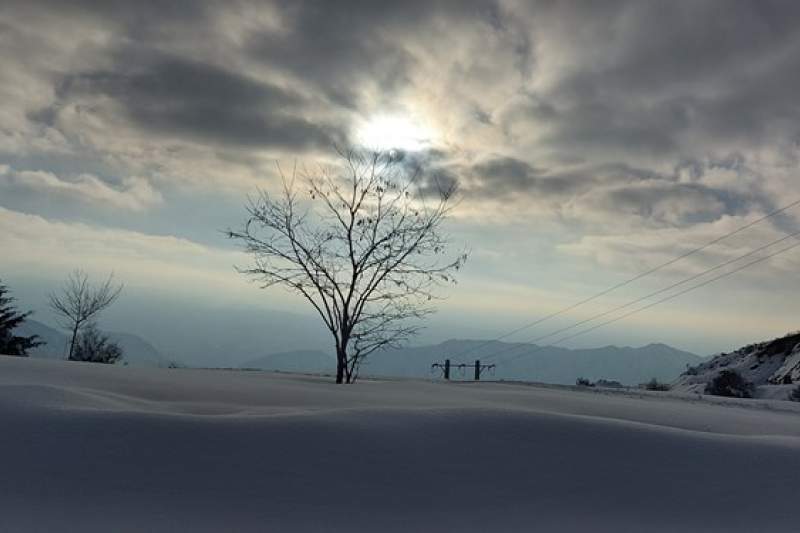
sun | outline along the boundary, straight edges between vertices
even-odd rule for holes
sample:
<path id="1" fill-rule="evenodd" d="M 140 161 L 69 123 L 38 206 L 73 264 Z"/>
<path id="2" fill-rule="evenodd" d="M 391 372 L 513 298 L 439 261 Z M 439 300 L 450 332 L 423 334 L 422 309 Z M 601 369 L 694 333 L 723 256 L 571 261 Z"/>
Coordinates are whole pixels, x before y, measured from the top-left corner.
<path id="1" fill-rule="evenodd" d="M 364 122 L 357 130 L 357 142 L 365 147 L 383 151 L 387 150 L 420 151 L 432 146 L 435 138 L 435 132 L 421 121 L 412 119 L 408 116 L 398 115 L 377 115 Z"/>

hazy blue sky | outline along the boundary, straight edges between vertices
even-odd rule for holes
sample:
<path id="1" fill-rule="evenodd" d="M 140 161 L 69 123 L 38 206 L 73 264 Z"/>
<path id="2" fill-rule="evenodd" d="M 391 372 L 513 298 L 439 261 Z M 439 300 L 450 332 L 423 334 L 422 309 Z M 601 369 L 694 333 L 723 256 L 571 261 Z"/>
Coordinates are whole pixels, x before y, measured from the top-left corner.
<path id="1" fill-rule="evenodd" d="M 281 291 L 260 291 L 235 274 L 231 265 L 247 261 L 219 232 L 242 221 L 244 196 L 258 187 L 276 186 L 275 162 L 312 164 L 329 158 L 332 143 L 363 142 L 415 151 L 438 175 L 459 181 L 462 199 L 449 228 L 457 245 L 469 245 L 472 257 L 426 339 L 498 333 L 551 312 L 660 263 L 800 197 L 797 186 L 800 133 L 800 3 L 787 1 L 473 2 L 217 2 L 11 1 L 0 5 L 0 274 L 44 317 L 44 295 L 68 270 L 80 266 L 99 274 L 113 269 L 127 285 L 127 319 L 169 300 L 174 305 L 235 305 L 298 312 L 303 304 Z M 573 345 L 666 343 L 704 353 L 798 329 L 800 250 L 578 340 Z M 564 318 L 579 319 L 741 253 L 796 228 L 799 208 Z M 512 337 L 521 341 L 548 331 L 542 328 Z"/>

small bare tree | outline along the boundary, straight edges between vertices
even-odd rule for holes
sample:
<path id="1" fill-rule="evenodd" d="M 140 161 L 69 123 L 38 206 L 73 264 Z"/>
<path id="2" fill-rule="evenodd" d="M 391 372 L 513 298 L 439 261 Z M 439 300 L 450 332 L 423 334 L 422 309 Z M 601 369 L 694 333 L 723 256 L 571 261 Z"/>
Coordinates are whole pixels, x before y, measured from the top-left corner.
<path id="1" fill-rule="evenodd" d="M 79 332 L 96 318 L 99 313 L 109 307 L 118 297 L 122 291 L 123 285 L 114 283 L 113 273 L 101 284 L 94 286 L 90 283 L 88 274 L 79 269 L 72 272 L 68 277 L 60 291 L 49 295 L 49 305 L 59 318 L 62 326 L 70 331 L 71 335 L 68 359 L 72 361 L 74 354 Z"/>
<path id="2" fill-rule="evenodd" d="M 447 240 L 440 228 L 450 211 L 454 187 L 423 187 L 419 180 L 423 174 L 395 153 L 367 153 L 352 151 L 340 152 L 341 164 L 334 167 L 321 167 L 316 173 L 302 172 L 299 180 L 310 201 L 301 201 L 296 168 L 289 181 L 282 173 L 283 193 L 274 198 L 262 190 L 249 200 L 247 220 L 242 229 L 228 232 L 229 237 L 241 242 L 254 261 L 250 267 L 238 270 L 260 282 L 263 287 L 282 286 L 303 296 L 317 312 L 334 339 L 337 363 L 336 383 L 353 383 L 357 377 L 359 366 L 370 353 L 385 347 L 396 347 L 421 329 L 417 321 L 433 312 L 430 302 L 438 297 L 435 290 L 443 284 L 456 282 L 453 275 L 465 263 L 466 253 L 451 258 L 446 255 Z"/>

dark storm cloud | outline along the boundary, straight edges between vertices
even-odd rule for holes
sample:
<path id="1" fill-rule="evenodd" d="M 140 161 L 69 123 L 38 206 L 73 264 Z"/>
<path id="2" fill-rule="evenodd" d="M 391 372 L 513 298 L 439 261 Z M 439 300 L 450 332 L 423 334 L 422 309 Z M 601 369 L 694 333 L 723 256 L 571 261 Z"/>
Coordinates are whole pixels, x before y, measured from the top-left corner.
<path id="1" fill-rule="evenodd" d="M 623 148 L 627 151 L 635 151 L 647 154 L 662 155 L 672 153 L 678 148 L 676 135 L 690 127 L 687 107 L 683 103 L 675 101 L 637 107 L 629 106 L 618 106 L 606 101 L 596 101 L 578 104 L 562 112 L 554 112 L 558 125 L 553 133 L 545 137 L 545 142 L 558 147 L 568 147 L 573 150 L 588 148 L 596 150 Z"/>
<path id="2" fill-rule="evenodd" d="M 168 26 L 174 29 L 177 25 L 201 31 L 213 18 L 223 3 L 205 0 L 171 0 L 167 2 L 159 0 L 140 0 L 133 2 L 125 0 L 35 0 L 8 0 L 3 6 L 7 11 L 23 15 L 36 15 L 41 12 L 46 12 L 67 22 L 74 20 L 81 20 L 107 28 L 111 28 L 122 37 L 136 40 L 148 35 L 155 35 Z"/>
<path id="3" fill-rule="evenodd" d="M 495 157 L 472 166 L 471 173 L 478 181 L 480 193 L 493 197 L 501 197 L 511 194 L 524 193 L 535 189 L 538 183 L 537 170 L 527 162 L 510 157 Z"/>
<path id="4" fill-rule="evenodd" d="M 599 150 L 616 149 L 665 157 L 690 148 L 682 141 L 685 134 L 705 134 L 711 143 L 742 139 L 765 143 L 765 136 L 778 122 L 777 134 L 792 136 L 800 134 L 800 107 L 796 103 L 796 88 L 800 82 L 800 35 L 797 23 L 800 18 L 800 3 L 767 1 L 697 2 L 637 2 L 565 3 L 551 10 L 529 5 L 533 18 L 545 12 L 564 26 L 581 32 L 562 36 L 568 46 L 585 46 L 585 58 L 578 54 L 578 68 L 566 66 L 551 89 L 520 105 L 518 111 L 534 120 L 547 121 L 553 131 L 544 141 L 562 149 L 595 148 Z M 510 120 L 518 120 L 521 115 L 513 113 Z"/>
<path id="5" fill-rule="evenodd" d="M 571 76 L 561 88 L 577 96 L 601 95 L 613 90 L 632 92 L 648 91 L 656 94 L 674 91 L 679 92 L 708 83 L 716 84 L 721 79 L 734 80 L 748 74 L 748 62 L 751 66 L 797 45 L 797 21 L 800 16 L 800 5 L 792 2 L 750 1 L 661 2 L 654 0 L 605 3 L 607 13 L 601 15 L 595 12 L 574 12 L 566 16 L 575 17 L 568 25 L 598 27 L 595 36 L 608 38 L 596 42 L 599 51 L 607 50 L 609 54 Z"/>
<path id="6" fill-rule="evenodd" d="M 251 37 L 248 49 L 253 57 L 270 65 L 291 72 L 327 96 L 333 103 L 355 109 L 359 104 L 359 90 L 364 83 L 374 84 L 389 95 L 409 83 L 408 71 L 414 67 L 415 59 L 405 48 L 404 40 L 423 41 L 432 37 L 430 30 L 436 23 L 453 24 L 466 19 L 483 21 L 490 26 L 500 24 L 500 13 L 496 2 L 475 0 L 456 2 L 418 0 L 407 2 L 375 2 L 359 0 L 332 2 L 319 1 L 299 2 L 279 2 L 285 17 L 285 25 L 280 32 L 262 32 Z M 521 44 L 520 53 L 524 54 L 526 50 Z"/>
<path id="7" fill-rule="evenodd" d="M 720 185 L 713 186 L 700 182 L 708 173 L 721 170 L 742 174 L 751 173 L 737 153 L 720 159 L 681 161 L 671 173 L 663 173 L 624 164 L 608 164 L 589 166 L 570 170 L 537 169 L 524 161 L 509 157 L 495 157 L 461 170 L 460 174 L 471 177 L 463 182 L 462 191 L 468 198 L 480 200 L 489 199 L 555 207 L 569 203 L 578 206 L 577 216 L 594 214 L 593 218 L 631 216 L 647 221 L 654 226 L 672 225 L 683 226 L 714 221 L 725 215 L 744 215 L 752 211 L 769 212 L 777 207 L 761 189 L 742 191 L 732 190 Z"/>
<path id="8" fill-rule="evenodd" d="M 329 146 L 343 137 L 332 127 L 308 122 L 301 115 L 305 100 L 289 89 L 280 88 L 213 65 L 145 51 L 122 52 L 117 55 L 119 68 L 115 71 L 88 72 L 66 77 L 55 92 L 64 100 L 86 95 L 105 95 L 117 102 L 136 125 L 147 131 L 240 146 L 302 148 L 310 146 Z M 52 122 L 53 109 L 43 109 L 31 117 Z"/>
<path id="9" fill-rule="evenodd" d="M 662 175 L 654 172 L 621 164 L 608 164 L 568 170 L 554 169 L 539 169 L 520 159 L 502 156 L 481 161 L 464 171 L 471 176 L 469 194 L 478 197 L 501 198 L 511 199 L 515 197 L 534 197 L 542 201 L 549 202 L 567 199 L 595 187 L 617 184 L 645 182 L 653 180 L 673 181 L 672 177 Z"/>
<path id="10" fill-rule="evenodd" d="M 640 184 L 621 188 L 612 188 L 598 193 L 594 199 L 598 206 L 604 207 L 610 212 L 616 212 L 634 216 L 648 221 L 652 224 L 663 224 L 683 226 L 717 220 L 722 214 L 733 215 L 746 214 L 752 208 L 754 203 L 744 195 L 729 191 L 711 188 L 700 184 L 670 183 L 661 183 L 644 185 Z"/>

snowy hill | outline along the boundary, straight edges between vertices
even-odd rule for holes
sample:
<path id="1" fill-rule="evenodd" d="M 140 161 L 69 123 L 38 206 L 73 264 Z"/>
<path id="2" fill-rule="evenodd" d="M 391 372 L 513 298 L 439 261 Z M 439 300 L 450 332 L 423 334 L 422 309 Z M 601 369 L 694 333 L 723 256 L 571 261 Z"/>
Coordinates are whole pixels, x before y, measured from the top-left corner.
<path id="1" fill-rule="evenodd" d="M 484 532 L 488 531 L 709 532 L 797 531 L 796 486 L 800 455 L 800 404 L 756 401 L 745 406 L 719 398 L 719 403 L 654 394 L 627 394 L 496 383 L 448 383 L 411 380 L 365 380 L 354 386 L 334 386 L 329 378 L 215 370 L 133 368 L 0 357 L 0 456 L 6 458 L 0 478 L 0 531 L 169 531 Z"/>
<path id="2" fill-rule="evenodd" d="M 169 360 L 147 341 L 135 335 L 119 332 L 105 332 L 111 340 L 119 344 L 123 351 L 124 356 L 120 364 L 131 366 L 152 367 L 164 367 L 169 365 Z M 23 335 L 37 335 L 44 344 L 30 351 L 33 358 L 57 359 L 65 359 L 68 351 L 69 337 L 64 333 L 36 320 L 29 319 L 17 330 Z"/>
<path id="3" fill-rule="evenodd" d="M 745 346 L 730 353 L 722 353 L 705 362 L 693 367 L 678 378 L 674 385 L 674 390 L 686 392 L 702 393 L 706 385 L 723 369 L 734 370 L 747 380 L 757 386 L 757 396 L 766 397 L 785 397 L 793 383 L 800 382 L 800 333 L 793 333 L 777 339 Z"/>

